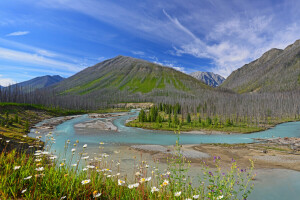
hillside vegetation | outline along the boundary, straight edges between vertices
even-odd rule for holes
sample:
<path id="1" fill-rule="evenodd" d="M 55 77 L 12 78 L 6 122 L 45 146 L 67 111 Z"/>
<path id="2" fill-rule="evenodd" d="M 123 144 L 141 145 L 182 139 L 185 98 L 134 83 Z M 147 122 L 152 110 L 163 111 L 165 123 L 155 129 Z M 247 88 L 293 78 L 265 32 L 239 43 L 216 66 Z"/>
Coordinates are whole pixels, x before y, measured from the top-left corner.
<path id="1" fill-rule="evenodd" d="M 300 40 L 297 40 L 295 43 L 290 45 L 283 50 L 279 49 L 272 49 L 265 53 L 258 59 L 234 71 L 224 82 L 221 86 L 225 88 L 231 89 L 239 93 L 256 92 L 277 92 L 299 90 L 300 88 L 299 78 L 300 74 Z"/>
<path id="2" fill-rule="evenodd" d="M 110 59 L 88 68 L 63 81 L 54 87 L 59 94 L 64 95 L 70 94 L 83 95 L 92 94 L 98 96 L 104 92 L 109 93 L 113 91 L 123 91 L 129 94 L 138 93 L 149 96 L 153 95 L 158 92 L 166 96 L 171 93 L 193 93 L 197 89 L 210 89 L 207 85 L 185 74 L 171 68 L 165 67 L 142 60 L 123 56 L 117 56 L 117 57 Z"/>

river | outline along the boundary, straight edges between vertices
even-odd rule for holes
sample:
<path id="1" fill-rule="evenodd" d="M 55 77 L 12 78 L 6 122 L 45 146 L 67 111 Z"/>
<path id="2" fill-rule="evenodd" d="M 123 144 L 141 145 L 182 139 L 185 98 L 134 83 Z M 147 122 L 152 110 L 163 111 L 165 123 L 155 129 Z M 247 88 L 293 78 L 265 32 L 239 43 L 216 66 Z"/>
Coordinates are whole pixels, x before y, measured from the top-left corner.
<path id="1" fill-rule="evenodd" d="M 99 153 L 99 143 L 103 141 L 105 149 L 105 153 L 112 155 L 111 158 L 129 163 L 123 169 L 124 172 L 131 170 L 131 163 L 133 162 L 134 152 L 130 151 L 126 151 L 127 147 L 134 144 L 147 144 L 170 145 L 174 145 L 178 137 L 173 132 L 162 131 L 146 130 L 138 128 L 126 127 L 125 122 L 130 118 L 138 115 L 138 111 L 133 110 L 126 115 L 113 118 L 113 124 L 118 127 L 118 131 L 101 131 L 94 129 L 75 129 L 73 125 L 91 120 L 88 115 L 84 115 L 65 122 L 57 126 L 53 133 L 56 139 L 56 143 L 52 147 L 58 154 L 64 151 L 65 142 L 69 140 L 72 145 L 76 140 L 80 140 L 78 146 L 82 146 L 84 143 L 88 145 L 90 153 L 94 154 Z M 298 191 L 300 187 L 300 172 L 282 169 L 269 169 L 267 170 L 257 170 L 257 178 L 254 190 L 249 199 L 257 200 L 260 199 L 272 200 L 293 199 L 299 199 L 298 195 Z M 211 135 L 189 134 L 180 134 L 180 144 L 222 143 L 226 143 L 230 144 L 239 143 L 252 143 L 254 138 L 290 137 L 300 137 L 300 122 L 291 122 L 282 124 L 268 130 L 249 134 L 227 134 Z M 144 160 L 151 160 L 151 155 L 142 155 Z M 30 136 L 36 137 L 35 130 L 31 130 Z M 160 167 L 167 167 L 163 165 Z"/>

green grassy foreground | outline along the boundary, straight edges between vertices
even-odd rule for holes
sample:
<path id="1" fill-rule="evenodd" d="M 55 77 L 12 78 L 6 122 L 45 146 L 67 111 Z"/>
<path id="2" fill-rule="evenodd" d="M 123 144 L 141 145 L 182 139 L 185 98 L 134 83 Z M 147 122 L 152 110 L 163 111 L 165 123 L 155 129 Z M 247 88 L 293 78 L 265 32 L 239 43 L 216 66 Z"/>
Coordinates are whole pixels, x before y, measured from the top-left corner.
<path id="1" fill-rule="evenodd" d="M 127 178 L 127 174 L 121 174 L 119 169 L 122 163 L 111 161 L 107 159 L 108 155 L 98 159 L 92 163 L 88 163 L 86 151 L 87 146 L 79 147 L 75 144 L 66 143 L 65 151 L 72 152 L 72 158 L 68 160 L 58 158 L 47 151 L 41 150 L 36 151 L 34 155 L 27 155 L 23 153 L 16 153 L 16 151 L 6 152 L 0 153 L 0 199 L 92 199 L 96 198 L 103 199 L 203 199 L 246 199 L 252 190 L 251 182 L 253 178 L 252 172 L 253 166 L 248 169 L 239 169 L 234 160 L 230 169 L 226 171 L 222 170 L 218 164 L 219 158 L 215 158 L 216 169 L 209 169 L 204 162 L 202 172 L 199 172 L 199 186 L 193 187 L 191 178 L 186 175 L 189 169 L 189 162 L 182 156 L 179 143 L 176 143 L 176 153 L 174 157 L 170 158 L 168 169 L 161 171 L 158 168 L 148 165 L 146 161 L 138 161 L 138 166 L 132 166 L 136 171 L 134 180 Z M 83 164 L 83 169 L 78 167 Z M 79 154 L 79 160 L 75 157 Z M 49 137 L 53 138 L 50 133 Z"/>

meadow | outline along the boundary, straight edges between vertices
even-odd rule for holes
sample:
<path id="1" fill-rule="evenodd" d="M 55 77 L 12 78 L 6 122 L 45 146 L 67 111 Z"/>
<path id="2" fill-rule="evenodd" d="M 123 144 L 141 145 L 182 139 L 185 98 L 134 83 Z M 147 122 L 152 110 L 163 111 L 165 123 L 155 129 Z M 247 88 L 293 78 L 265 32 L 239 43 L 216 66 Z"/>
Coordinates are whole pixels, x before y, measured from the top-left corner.
<path id="1" fill-rule="evenodd" d="M 203 162 L 203 169 L 198 176 L 198 184 L 192 184 L 192 179 L 197 178 L 186 176 L 190 166 L 189 162 L 181 153 L 181 149 L 179 141 L 179 135 L 175 147 L 176 155 L 170 158 L 168 162 L 168 168 L 164 170 L 160 170 L 155 166 L 149 166 L 147 161 L 137 160 L 137 165 L 132 167 L 136 171 L 133 178 L 129 175 L 120 171 L 121 161 L 114 161 L 109 159 L 109 155 L 105 153 L 101 153 L 104 147 L 103 143 L 99 141 L 99 152 L 98 156 L 86 154 L 88 145 L 78 146 L 79 140 L 72 144 L 67 140 L 65 144 L 65 152 L 59 155 L 55 155 L 51 147 L 55 140 L 53 133 L 48 133 L 44 148 L 40 150 L 36 150 L 34 154 L 17 153 L 15 150 L 8 152 L 3 151 L 0 156 L 0 199 L 92 199 L 96 198 L 103 199 L 246 199 L 251 192 L 253 187 L 252 182 L 254 178 L 253 171 L 253 165 L 246 169 L 240 169 L 237 165 L 236 161 L 232 159 L 232 164 L 230 169 L 221 169 L 218 163 L 221 158 L 217 157 L 213 158 L 216 165 L 211 169 Z M 66 154 L 71 151 L 71 157 L 67 159 Z M 2 142 L 9 143 L 9 141 L 3 141 Z"/>

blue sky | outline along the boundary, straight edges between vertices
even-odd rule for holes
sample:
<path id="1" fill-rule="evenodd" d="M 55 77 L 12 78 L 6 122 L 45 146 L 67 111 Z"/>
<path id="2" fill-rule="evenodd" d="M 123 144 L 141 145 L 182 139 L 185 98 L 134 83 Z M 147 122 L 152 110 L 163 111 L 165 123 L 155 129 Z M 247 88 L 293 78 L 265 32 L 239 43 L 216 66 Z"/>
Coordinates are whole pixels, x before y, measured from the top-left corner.
<path id="1" fill-rule="evenodd" d="M 24 81 L 38 76 L 59 74 L 64 77 L 68 77 L 85 68 L 107 59 L 120 55 L 130 56 L 143 59 L 163 65 L 173 67 L 178 70 L 188 73 L 195 71 L 211 71 L 226 77 L 234 70 L 257 58 L 266 51 L 272 48 L 283 48 L 300 38 L 300 1 L 296 0 L 281 1 L 241 0 L 160 0 L 130 0 L 29 0 L 0 0 L 0 85 Z"/>

